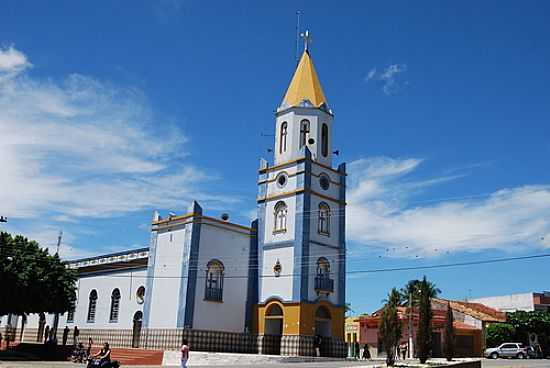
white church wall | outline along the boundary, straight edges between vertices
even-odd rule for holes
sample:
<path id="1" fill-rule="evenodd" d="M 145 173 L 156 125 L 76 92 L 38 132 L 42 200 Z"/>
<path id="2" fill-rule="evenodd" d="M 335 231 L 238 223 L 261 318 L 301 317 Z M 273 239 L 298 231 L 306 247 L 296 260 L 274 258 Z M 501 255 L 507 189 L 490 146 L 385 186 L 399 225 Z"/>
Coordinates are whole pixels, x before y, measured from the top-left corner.
<path id="1" fill-rule="evenodd" d="M 159 231 L 155 258 L 154 271 L 154 275 L 152 291 L 152 301 L 150 307 L 148 328 L 175 328 L 177 324 L 181 278 L 186 229 L 190 229 L 190 224 L 186 225 L 179 225 L 170 231 L 165 230 Z"/>
<path id="2" fill-rule="evenodd" d="M 285 275 L 290 275 L 294 273 L 294 248 L 290 246 L 285 248 L 268 249 L 264 250 L 263 254 L 262 275 L 265 275 L 259 280 L 261 288 L 260 302 L 264 302 L 270 297 L 275 295 L 284 300 L 292 300 L 292 277 L 284 276 Z M 282 268 L 280 277 L 272 277 L 274 274 L 273 268 L 278 259 L 282 267 Z"/>
<path id="3" fill-rule="evenodd" d="M 244 332 L 247 295 L 248 279 L 239 276 L 248 276 L 248 267 L 250 240 L 249 233 L 244 233 L 245 230 L 229 230 L 221 224 L 213 226 L 208 224 L 208 219 L 201 224 L 198 269 L 193 324 L 194 329 L 240 332 Z M 220 260 L 224 264 L 223 302 L 205 301 L 206 271 L 208 262 L 214 259 Z M 241 278 L 231 278 L 237 275 Z"/>
<path id="4" fill-rule="evenodd" d="M 80 277 L 77 282 L 77 298 L 75 306 L 74 319 L 71 323 L 67 321 L 68 314 L 65 313 L 59 316 L 58 329 L 62 329 L 66 326 L 72 329 L 76 326 L 81 329 L 93 329 L 132 328 L 134 312 L 143 311 L 143 304 L 139 304 L 136 296 L 138 288 L 146 285 L 146 268 L 138 269 L 140 270 L 107 272 L 95 275 Z M 119 314 L 117 322 L 110 322 L 111 294 L 117 287 L 121 294 L 119 306 Z M 87 322 L 89 303 L 89 295 L 92 290 L 96 290 L 98 295 L 96 307 L 95 322 Z M 30 314 L 27 319 L 26 328 L 39 328 L 39 314 Z M 46 321 L 45 325 L 52 327 L 54 323 L 54 314 L 46 314 Z"/>
<path id="5" fill-rule="evenodd" d="M 316 192 L 329 197 L 337 199 L 340 197 L 340 184 L 340 175 L 320 166 L 313 163 L 312 168 L 311 189 Z M 319 177 L 321 174 L 325 175 L 329 178 L 330 182 L 329 188 L 326 190 L 321 187 Z"/>

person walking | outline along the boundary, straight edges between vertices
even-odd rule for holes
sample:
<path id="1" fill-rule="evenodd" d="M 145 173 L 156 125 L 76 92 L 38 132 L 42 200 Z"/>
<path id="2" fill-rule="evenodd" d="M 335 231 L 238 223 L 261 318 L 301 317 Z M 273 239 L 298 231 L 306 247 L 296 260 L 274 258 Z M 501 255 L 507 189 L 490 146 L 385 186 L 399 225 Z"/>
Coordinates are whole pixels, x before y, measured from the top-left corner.
<path id="1" fill-rule="evenodd" d="M 66 325 L 64 329 L 63 332 L 62 341 L 62 345 L 65 346 L 67 342 L 68 338 L 68 336 L 70 329 Z"/>
<path id="2" fill-rule="evenodd" d="M 181 368 L 187 368 L 187 363 L 189 359 L 189 348 L 188 343 L 186 339 L 183 339 L 180 351 L 181 351 Z"/>
<path id="3" fill-rule="evenodd" d="M 321 356 L 321 351 L 322 338 L 320 335 L 316 335 L 314 338 L 314 347 L 316 356 L 319 357 Z"/>
<path id="4" fill-rule="evenodd" d="M 356 340 L 353 344 L 353 349 L 354 355 L 353 353 L 354 359 L 358 360 L 360 357 L 360 346 L 358 342 Z"/>
<path id="5" fill-rule="evenodd" d="M 401 345 L 401 349 L 402 357 L 403 360 L 406 360 L 408 345 L 409 344 L 405 343 Z"/>
<path id="6" fill-rule="evenodd" d="M 362 359 L 367 360 L 371 359 L 370 351 L 369 348 L 368 344 L 365 344 L 363 348 L 363 350 Z"/>
<path id="7" fill-rule="evenodd" d="M 89 337 L 88 342 L 88 344 L 86 352 L 86 357 L 89 358 L 91 354 L 91 350 L 93 345 L 93 341 L 91 337 Z"/>
<path id="8" fill-rule="evenodd" d="M 44 343 L 47 343 L 50 337 L 50 329 L 49 325 L 46 325 L 45 329 L 44 338 Z"/>

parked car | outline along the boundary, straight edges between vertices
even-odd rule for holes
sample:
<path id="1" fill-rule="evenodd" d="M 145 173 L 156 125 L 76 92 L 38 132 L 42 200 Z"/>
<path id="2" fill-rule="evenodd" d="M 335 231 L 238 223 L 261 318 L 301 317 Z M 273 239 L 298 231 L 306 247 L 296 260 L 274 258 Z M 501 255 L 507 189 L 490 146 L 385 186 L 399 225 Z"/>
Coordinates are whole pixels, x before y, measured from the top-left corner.
<path id="1" fill-rule="evenodd" d="M 490 348 L 486 349 L 484 353 L 485 357 L 489 358 L 496 359 L 500 357 L 505 358 L 514 358 L 523 359 L 529 356 L 527 348 L 522 345 L 524 344 L 518 343 L 504 343 L 499 346 L 495 348 Z"/>

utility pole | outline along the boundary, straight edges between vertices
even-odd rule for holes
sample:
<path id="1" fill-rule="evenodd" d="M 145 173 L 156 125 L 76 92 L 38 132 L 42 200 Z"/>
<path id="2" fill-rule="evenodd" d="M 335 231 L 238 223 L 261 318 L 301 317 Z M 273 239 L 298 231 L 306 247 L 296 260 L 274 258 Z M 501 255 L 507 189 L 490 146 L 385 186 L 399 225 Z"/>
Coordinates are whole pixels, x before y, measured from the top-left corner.
<path id="1" fill-rule="evenodd" d="M 57 241 L 56 250 L 56 254 L 59 254 L 59 251 L 62 239 L 63 231 L 61 230 L 60 229 Z"/>
<path id="2" fill-rule="evenodd" d="M 413 349 L 414 349 L 413 342 L 413 338 L 412 334 L 413 330 L 412 317 L 412 301 L 413 295 L 412 290 L 409 294 L 409 307 L 408 334 L 408 355 L 409 359 L 413 359 L 414 358 Z"/>

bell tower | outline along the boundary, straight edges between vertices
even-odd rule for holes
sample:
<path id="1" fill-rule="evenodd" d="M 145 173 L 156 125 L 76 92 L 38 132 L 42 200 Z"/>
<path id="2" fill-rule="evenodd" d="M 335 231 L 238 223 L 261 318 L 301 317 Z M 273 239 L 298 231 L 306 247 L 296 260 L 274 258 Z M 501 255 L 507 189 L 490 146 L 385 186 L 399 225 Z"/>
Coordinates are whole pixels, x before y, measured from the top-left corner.
<path id="1" fill-rule="evenodd" d="M 305 48 L 283 99 L 275 114 L 275 139 L 273 165 L 263 158 L 260 162 L 257 203 L 259 220 L 258 235 L 258 253 L 259 283 L 256 327 L 258 333 L 268 339 L 272 336 L 281 336 L 281 345 L 273 351 L 262 352 L 296 355 L 313 355 L 312 339 L 317 335 L 323 336 L 323 341 L 331 347 L 333 356 L 345 355 L 343 340 L 345 293 L 345 164 L 340 164 L 336 169 L 332 165 L 332 143 L 333 113 L 329 107 L 309 51 L 309 33 L 305 32 Z M 287 347 L 284 341 L 292 341 Z M 285 349 L 299 349 L 291 352 Z"/>

